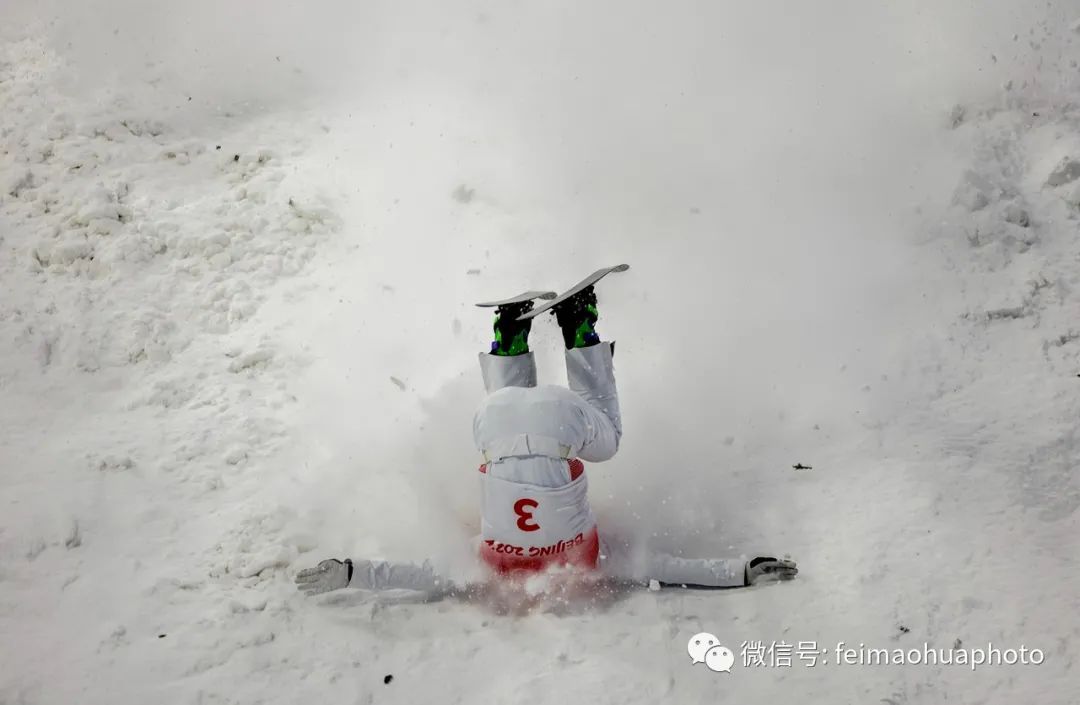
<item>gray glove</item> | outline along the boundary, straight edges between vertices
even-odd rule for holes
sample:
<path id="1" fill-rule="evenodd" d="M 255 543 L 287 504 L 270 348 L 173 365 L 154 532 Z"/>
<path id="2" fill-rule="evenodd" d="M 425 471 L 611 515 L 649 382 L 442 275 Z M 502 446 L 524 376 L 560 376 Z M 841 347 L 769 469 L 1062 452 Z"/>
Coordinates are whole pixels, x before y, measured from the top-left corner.
<path id="1" fill-rule="evenodd" d="M 746 586 L 774 580 L 792 580 L 798 572 L 795 562 L 787 559 L 779 559 L 772 557 L 757 557 L 746 563 L 745 574 Z"/>
<path id="2" fill-rule="evenodd" d="M 299 589 L 309 596 L 316 595 L 340 589 L 349 585 L 353 571 L 353 565 L 351 560 L 342 561 L 335 559 L 328 559 L 320 562 L 317 567 L 302 570 L 296 575 L 295 582 Z"/>

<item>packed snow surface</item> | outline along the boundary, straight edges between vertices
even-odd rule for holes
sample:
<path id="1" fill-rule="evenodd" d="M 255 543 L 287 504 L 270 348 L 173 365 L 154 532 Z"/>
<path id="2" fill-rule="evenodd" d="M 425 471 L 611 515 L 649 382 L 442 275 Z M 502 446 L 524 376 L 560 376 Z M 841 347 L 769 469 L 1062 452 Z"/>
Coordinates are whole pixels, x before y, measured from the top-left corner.
<path id="1" fill-rule="evenodd" d="M 0 703 L 765 703 L 1077 703 L 1080 685 L 1080 11 L 1074 3 L 761 3 L 284 3 L 34 2 L 8 1 L 0 15 Z M 795 582 L 731 591 L 634 590 L 499 609 L 481 599 L 434 602 L 348 590 L 308 600 L 294 590 L 292 575 L 328 556 L 430 561 L 455 581 L 478 577 L 470 541 L 479 525 L 471 414 L 483 394 L 475 357 L 490 341 L 490 315 L 471 304 L 533 288 L 562 289 L 598 267 L 626 261 L 633 268 L 600 284 L 600 333 L 614 341 L 626 436 L 617 459 L 587 469 L 601 530 L 641 546 L 693 556 L 791 555 L 802 571 Z M 982 665 L 837 664 L 838 643 L 865 649 L 1039 649 L 1042 663 Z M 686 641 L 697 632 L 711 632 L 736 655 L 731 674 L 690 663 Z M 546 382 L 564 380 L 556 328 L 542 316 L 530 338 Z M 791 666 L 775 665 L 778 642 L 797 647 Z M 770 645 L 763 667 L 743 659 Z"/>

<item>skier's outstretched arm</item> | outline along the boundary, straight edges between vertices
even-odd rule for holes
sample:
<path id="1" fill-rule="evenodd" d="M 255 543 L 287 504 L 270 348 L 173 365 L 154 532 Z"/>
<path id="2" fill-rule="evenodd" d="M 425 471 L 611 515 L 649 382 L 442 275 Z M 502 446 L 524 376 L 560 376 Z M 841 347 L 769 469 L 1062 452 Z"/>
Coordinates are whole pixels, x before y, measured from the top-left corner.
<path id="1" fill-rule="evenodd" d="M 665 554 L 653 554 L 648 557 L 646 578 L 656 580 L 663 585 L 690 585 L 706 587 L 742 587 L 748 585 L 745 560 L 723 558 L 713 559 L 688 559 Z"/>
<path id="2" fill-rule="evenodd" d="M 454 589 L 450 582 L 438 576 L 427 561 L 420 565 L 409 563 L 394 563 L 385 561 L 328 559 L 320 562 L 316 567 L 299 571 L 295 579 L 298 589 L 310 596 L 350 587 L 369 590 L 403 589 L 426 593 L 431 596 L 436 596 Z"/>
<path id="3" fill-rule="evenodd" d="M 665 586 L 681 586 L 701 588 L 728 588 L 749 586 L 772 580 L 789 580 L 797 576 L 798 570 L 794 561 L 769 557 L 757 557 L 749 561 L 731 558 L 683 558 L 663 553 L 650 553 L 632 558 L 628 547 L 611 545 L 604 543 L 600 567 L 601 571 L 612 578 L 641 582 L 656 581 Z"/>

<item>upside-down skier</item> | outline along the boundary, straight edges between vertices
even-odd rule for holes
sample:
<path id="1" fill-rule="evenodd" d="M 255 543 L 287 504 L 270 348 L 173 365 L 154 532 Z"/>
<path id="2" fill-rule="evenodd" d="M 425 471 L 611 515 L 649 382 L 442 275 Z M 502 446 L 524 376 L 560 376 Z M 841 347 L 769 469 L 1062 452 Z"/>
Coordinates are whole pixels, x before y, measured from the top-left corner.
<path id="1" fill-rule="evenodd" d="M 601 340 L 595 329 L 598 313 L 593 283 L 608 271 L 602 270 L 535 312 L 531 298 L 516 297 L 497 306 L 491 350 L 480 354 L 480 366 L 487 394 L 474 416 L 473 439 L 485 462 L 480 467 L 482 491 L 479 557 L 494 580 L 513 580 L 550 571 L 603 577 L 620 581 L 703 588 L 747 587 L 763 580 L 792 579 L 798 572 L 794 561 L 769 557 L 742 559 L 689 559 L 654 553 L 635 560 L 608 542 L 599 530 L 587 498 L 587 475 L 582 461 L 602 462 L 615 456 L 623 433 L 612 359 L 615 344 Z M 436 596 L 452 592 L 455 587 L 435 573 L 429 564 L 393 563 L 382 561 L 329 559 L 298 573 L 295 583 L 309 596 L 347 587 L 375 590 L 408 588 Z M 537 384 L 535 359 L 527 344 L 533 316 L 548 307 L 554 314 L 565 344 L 568 387 Z"/>

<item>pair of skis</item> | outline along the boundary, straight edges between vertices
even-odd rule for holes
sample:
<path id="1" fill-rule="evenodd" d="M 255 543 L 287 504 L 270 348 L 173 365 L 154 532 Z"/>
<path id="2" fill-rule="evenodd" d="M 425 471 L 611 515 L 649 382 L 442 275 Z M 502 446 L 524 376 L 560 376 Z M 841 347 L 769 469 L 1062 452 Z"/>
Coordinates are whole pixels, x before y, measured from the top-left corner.
<path id="1" fill-rule="evenodd" d="M 503 300 L 477 303 L 477 307 L 496 307 L 529 301 L 537 299 L 546 300 L 543 304 L 519 316 L 516 320 L 529 320 L 549 310 L 588 287 L 594 284 L 609 274 L 615 272 L 622 272 L 629 269 L 629 264 L 620 264 L 598 270 L 579 282 L 560 295 L 553 291 L 541 291 L 531 290 Z"/>

